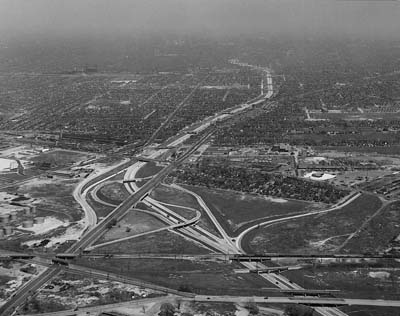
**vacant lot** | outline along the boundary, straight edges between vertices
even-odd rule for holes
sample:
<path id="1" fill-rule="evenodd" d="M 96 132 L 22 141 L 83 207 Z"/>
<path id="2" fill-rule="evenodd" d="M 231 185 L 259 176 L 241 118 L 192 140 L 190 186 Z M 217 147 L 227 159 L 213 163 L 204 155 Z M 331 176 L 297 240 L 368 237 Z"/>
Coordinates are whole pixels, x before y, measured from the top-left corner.
<path id="1" fill-rule="evenodd" d="M 91 260 L 79 259 L 79 264 L 106 271 L 122 274 L 160 285 L 175 289 L 179 289 L 184 288 L 195 293 L 207 294 L 240 295 L 263 295 L 262 287 L 268 286 L 265 280 L 254 274 L 235 274 L 234 269 L 240 267 L 234 264 L 211 262 L 197 262 L 186 260 L 158 259 L 103 259 Z"/>
<path id="2" fill-rule="evenodd" d="M 153 253 L 186 254 L 205 254 L 211 252 L 199 244 L 191 241 L 179 235 L 169 231 L 163 231 L 156 233 L 143 236 L 115 244 L 98 248 L 94 251 L 101 253 L 107 252 L 110 253 Z"/>
<path id="3" fill-rule="evenodd" d="M 139 211 L 131 211 L 114 227 L 113 227 L 106 232 L 98 243 L 99 243 L 131 236 L 161 228 L 166 226 L 165 224 L 155 217 L 149 214 Z"/>
<path id="4" fill-rule="evenodd" d="M 288 216 L 303 213 L 309 211 L 321 205 L 320 204 L 307 202 L 277 198 L 271 198 L 225 190 L 209 189 L 203 187 L 189 186 L 184 187 L 194 192 L 201 196 L 213 213 L 219 222 L 224 228 L 226 232 L 232 236 L 237 235 L 246 228 L 261 222 L 277 218 L 284 216 Z"/>
<path id="5" fill-rule="evenodd" d="M 367 194 L 363 194 L 354 201 L 341 209 L 326 213 L 291 220 L 281 223 L 256 229 L 248 233 L 242 241 L 242 245 L 246 252 L 255 253 L 278 252 L 310 253 L 317 252 L 324 252 L 333 250 L 343 242 L 348 236 L 359 228 L 365 220 L 375 212 L 381 205 L 381 201 L 377 197 Z"/>

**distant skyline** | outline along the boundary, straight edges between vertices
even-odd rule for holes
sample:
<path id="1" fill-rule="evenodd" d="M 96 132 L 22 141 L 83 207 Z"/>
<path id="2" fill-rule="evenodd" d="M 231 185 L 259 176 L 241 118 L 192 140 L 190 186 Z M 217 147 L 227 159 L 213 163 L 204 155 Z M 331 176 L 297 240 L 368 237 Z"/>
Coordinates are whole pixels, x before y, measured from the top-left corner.
<path id="1" fill-rule="evenodd" d="M 187 34 L 198 33 L 209 35 L 265 34 L 270 35 L 288 34 L 293 35 L 336 35 L 378 38 L 387 37 L 400 38 L 400 2 L 383 0 L 367 1 L 361 0 L 194 0 L 0 0 L 0 36 L 17 35 L 41 34 L 58 36 L 79 34 L 84 35 L 137 35 L 153 33 Z"/>

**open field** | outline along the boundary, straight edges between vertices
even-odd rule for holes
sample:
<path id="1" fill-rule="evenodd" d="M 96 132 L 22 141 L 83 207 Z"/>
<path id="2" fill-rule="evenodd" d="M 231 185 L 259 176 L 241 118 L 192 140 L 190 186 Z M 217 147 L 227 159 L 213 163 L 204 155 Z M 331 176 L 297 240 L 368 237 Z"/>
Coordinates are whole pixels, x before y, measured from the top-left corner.
<path id="1" fill-rule="evenodd" d="M 340 310 L 344 312 L 353 316 L 368 316 L 375 315 L 394 316 L 398 316 L 398 308 L 392 307 L 376 307 L 370 306 L 366 308 L 364 308 L 357 306 L 342 306 L 344 307 L 340 307 Z"/>
<path id="2" fill-rule="evenodd" d="M 343 297 L 381 299 L 399 299 L 400 295 L 400 270 L 393 270 L 390 266 L 382 267 L 366 267 L 361 264 L 353 266 L 352 264 L 339 266 L 310 268 L 283 272 L 284 275 L 294 282 L 305 288 L 318 289 L 336 289 L 342 291 L 336 296 Z"/>
<path id="3" fill-rule="evenodd" d="M 395 241 L 400 234 L 400 201 L 395 201 L 384 208 L 380 214 L 373 218 L 360 233 L 352 238 L 349 242 L 341 251 L 350 253 L 361 252 L 367 253 L 368 252 L 381 252 L 387 250 L 391 245 L 395 246 L 400 244 L 400 240 Z"/>
<path id="4" fill-rule="evenodd" d="M 115 208 L 110 206 L 102 204 L 94 200 L 92 196 L 91 195 L 91 191 L 86 197 L 87 201 L 89 204 L 94 210 L 96 214 L 99 218 L 107 216 L 107 215 Z"/>
<path id="5" fill-rule="evenodd" d="M 150 196 L 155 199 L 159 201 L 171 204 L 194 208 L 195 209 L 199 209 L 200 207 L 194 197 L 187 193 L 165 185 L 159 185 L 151 192 Z"/>
<path id="6" fill-rule="evenodd" d="M 106 271 L 122 274 L 160 285 L 176 289 L 184 288 L 195 293 L 232 295 L 237 294 L 258 294 L 263 295 L 262 287 L 268 286 L 266 281 L 254 274 L 237 274 L 232 270 L 240 267 L 234 264 L 211 262 L 199 262 L 184 260 L 154 259 L 98 259 L 94 260 L 78 259 L 77 263 Z"/>
<path id="7" fill-rule="evenodd" d="M 136 286 L 124 284 L 119 282 L 105 280 L 93 279 L 79 275 L 73 274 L 67 272 L 63 272 L 48 283 L 44 288 L 40 290 L 39 294 L 25 303 L 21 309 L 23 314 L 50 312 L 59 311 L 69 309 L 73 309 L 77 307 L 84 307 L 110 304 L 150 297 L 160 296 L 163 295 L 152 290 L 143 289 Z"/>
<path id="8" fill-rule="evenodd" d="M 223 303 L 191 302 L 183 302 L 180 307 L 180 311 L 183 313 L 188 313 L 192 315 L 207 315 L 211 313 L 216 316 L 229 316 L 235 313 L 237 310 L 236 306 L 232 303 Z"/>
<path id="9" fill-rule="evenodd" d="M 96 249 L 95 252 L 104 253 L 146 253 L 191 254 L 206 254 L 211 252 L 199 244 L 191 241 L 179 235 L 169 231 L 163 231 L 152 234 L 143 236 L 107 246 L 101 247 Z"/>
<path id="10" fill-rule="evenodd" d="M 208 189 L 204 187 L 189 186 L 184 187 L 194 192 L 201 196 L 228 234 L 232 236 L 236 235 L 248 227 L 267 220 L 306 212 L 318 207 L 322 207 L 320 204 L 286 199 L 278 198 L 270 198 L 261 196 L 226 190 L 216 189 Z"/>
<path id="11" fill-rule="evenodd" d="M 136 235 L 145 232 L 151 231 L 160 228 L 167 226 L 165 224 L 155 217 L 149 214 L 143 212 L 137 211 L 131 211 L 113 227 L 106 231 L 106 232 L 98 242 L 99 243 L 117 239 Z"/>
<path id="12" fill-rule="evenodd" d="M 144 178 L 152 176 L 156 174 L 163 169 L 163 167 L 158 165 L 154 162 L 148 162 L 141 168 L 140 168 L 136 174 L 136 178 Z"/>
<path id="13" fill-rule="evenodd" d="M 345 152 L 349 152 L 368 153 L 386 155 L 399 155 L 400 153 L 400 145 L 394 145 L 390 146 L 386 146 L 388 147 L 380 146 L 371 147 L 363 146 L 317 146 L 313 147 L 317 150 L 321 150 L 322 151 L 327 150 L 331 150 Z"/>
<path id="14" fill-rule="evenodd" d="M 363 194 L 353 202 L 340 209 L 324 214 L 308 216 L 303 218 L 295 219 L 269 226 L 259 228 L 252 231 L 244 237 L 242 244 L 245 251 L 251 253 L 280 252 L 306 253 L 323 252 L 333 250 L 343 242 L 348 236 L 359 228 L 365 220 L 381 207 L 381 200 L 373 195 Z"/>
<path id="15" fill-rule="evenodd" d="M 363 170 L 355 171 L 335 172 L 335 177 L 329 181 L 332 183 L 339 186 L 342 185 L 353 187 L 355 186 L 359 186 L 374 180 L 385 175 L 389 175 L 394 172 L 390 170 L 383 170 L 379 169 L 377 170 L 367 170 L 369 171 Z"/>
<path id="16" fill-rule="evenodd" d="M 130 194 L 129 193 L 126 189 L 123 183 L 115 182 L 108 182 L 108 183 L 102 186 L 97 192 L 98 197 L 102 200 L 109 203 L 113 204 L 118 205 L 128 198 Z"/>
<path id="17" fill-rule="evenodd" d="M 62 150 L 52 150 L 54 151 L 45 152 L 31 158 L 30 160 L 34 163 L 48 163 L 54 166 L 58 166 L 58 167 L 71 165 L 72 164 L 83 160 L 87 158 L 89 154 L 81 152 Z"/>

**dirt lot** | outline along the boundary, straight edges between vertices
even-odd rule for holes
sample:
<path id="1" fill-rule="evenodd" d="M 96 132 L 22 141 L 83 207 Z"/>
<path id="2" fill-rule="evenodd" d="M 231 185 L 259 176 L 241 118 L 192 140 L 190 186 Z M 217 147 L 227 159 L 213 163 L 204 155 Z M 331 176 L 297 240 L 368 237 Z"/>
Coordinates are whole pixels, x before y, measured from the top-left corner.
<path id="1" fill-rule="evenodd" d="M 308 253 L 326 252 L 334 249 L 341 244 L 348 236 L 359 228 L 365 220 L 375 212 L 381 205 L 381 201 L 373 195 L 364 194 L 348 205 L 339 210 L 336 210 L 325 214 L 315 215 L 297 219 L 290 220 L 286 222 L 260 228 L 252 231 L 244 237 L 242 244 L 245 251 L 251 253 L 279 252 Z"/>

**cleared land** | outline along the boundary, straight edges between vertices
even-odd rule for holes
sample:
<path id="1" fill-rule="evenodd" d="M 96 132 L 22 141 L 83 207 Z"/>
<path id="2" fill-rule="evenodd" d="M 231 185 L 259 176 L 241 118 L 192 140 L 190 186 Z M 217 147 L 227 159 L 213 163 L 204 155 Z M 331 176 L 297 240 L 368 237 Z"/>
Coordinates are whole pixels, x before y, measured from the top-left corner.
<path id="1" fill-rule="evenodd" d="M 175 289 L 183 289 L 202 294 L 222 294 L 226 295 L 245 294 L 263 295 L 263 290 L 260 288 L 266 286 L 266 281 L 254 274 L 236 274 L 233 269 L 240 267 L 235 264 L 231 264 L 212 262 L 198 262 L 186 260 L 152 259 L 101 259 L 88 261 L 83 259 L 78 259 L 79 264 L 102 270 L 121 274 Z"/>
<path id="2" fill-rule="evenodd" d="M 216 189 L 208 189 L 204 187 L 190 186 L 183 186 L 201 196 L 214 215 L 229 235 L 235 236 L 248 227 L 264 221 L 275 219 L 284 216 L 288 216 L 307 212 L 318 207 L 322 207 L 320 204 L 279 198 L 271 198 L 248 194 L 232 191 Z"/>
<path id="3" fill-rule="evenodd" d="M 309 216 L 302 218 L 291 220 L 273 225 L 260 228 L 252 231 L 244 237 L 242 244 L 245 251 L 251 253 L 282 252 L 305 253 L 311 253 L 324 252 L 333 250 L 343 242 L 349 235 L 357 230 L 367 218 L 373 214 L 382 204 L 379 198 L 373 195 L 367 194 L 363 194 L 353 202 L 340 209 L 324 214 Z"/>

